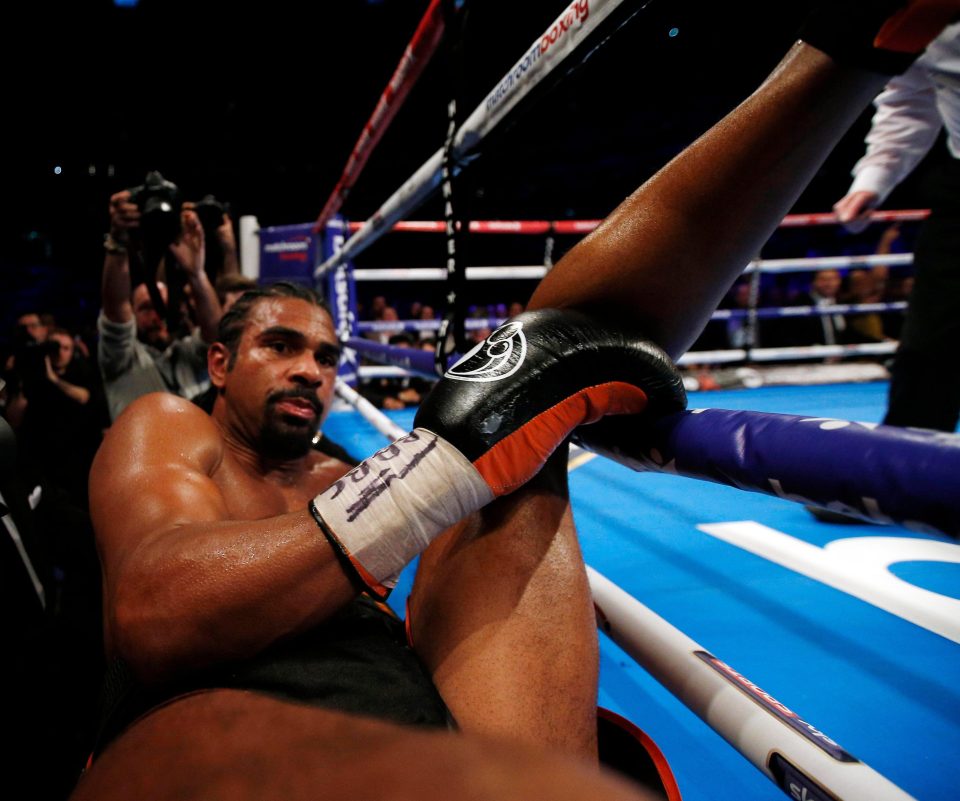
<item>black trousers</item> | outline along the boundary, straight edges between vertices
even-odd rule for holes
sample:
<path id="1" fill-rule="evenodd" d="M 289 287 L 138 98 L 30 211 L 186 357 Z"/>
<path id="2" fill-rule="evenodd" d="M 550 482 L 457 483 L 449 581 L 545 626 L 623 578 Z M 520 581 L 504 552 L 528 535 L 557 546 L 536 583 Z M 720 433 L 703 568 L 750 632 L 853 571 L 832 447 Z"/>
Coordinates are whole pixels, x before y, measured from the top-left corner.
<path id="1" fill-rule="evenodd" d="M 947 158 L 932 180 L 931 215 L 922 223 L 914 249 L 915 284 L 910 297 L 899 346 L 893 362 L 887 414 L 883 422 L 890 425 L 918 427 L 953 432 L 960 417 L 960 159 Z"/>

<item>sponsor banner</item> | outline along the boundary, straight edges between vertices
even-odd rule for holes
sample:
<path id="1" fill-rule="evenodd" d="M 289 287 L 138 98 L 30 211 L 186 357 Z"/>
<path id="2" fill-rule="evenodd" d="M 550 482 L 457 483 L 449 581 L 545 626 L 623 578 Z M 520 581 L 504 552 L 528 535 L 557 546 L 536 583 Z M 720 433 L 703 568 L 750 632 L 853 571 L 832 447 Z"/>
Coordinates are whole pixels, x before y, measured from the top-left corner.
<path id="1" fill-rule="evenodd" d="M 568 56 L 621 4 L 622 0 L 573 0 L 545 31 L 527 49 L 523 55 L 493 88 L 465 122 L 457 134 L 456 143 L 458 153 L 462 155 L 474 147 L 477 142 L 485 136 L 545 77 Z"/>
<path id="2" fill-rule="evenodd" d="M 797 801 L 835 801 L 835 797 L 806 775 L 778 753 L 773 753 L 769 762 L 769 768 L 781 789 L 791 798 Z"/>
<path id="3" fill-rule="evenodd" d="M 282 280 L 313 286 L 312 272 L 318 249 L 317 239 L 313 233 L 311 224 L 292 225 L 261 228 L 259 232 L 260 242 L 260 282 L 265 283 Z"/>
<path id="4" fill-rule="evenodd" d="M 356 332 L 357 307 L 355 282 L 352 277 L 353 264 L 347 260 L 339 264 L 325 275 L 325 297 L 329 302 L 333 315 L 338 338 L 342 342 L 349 340 Z M 334 216 L 323 229 L 322 238 L 322 249 L 317 260 L 327 259 L 343 246 L 347 229 L 346 223 L 340 216 Z M 345 346 L 338 370 L 338 379 L 352 386 L 356 384 L 358 375 L 358 357 L 355 350 Z M 309 274 L 313 275 L 315 263 L 311 262 Z"/>
<path id="5" fill-rule="evenodd" d="M 860 761 L 847 752 L 838 744 L 755 684 L 725 663 L 704 650 L 696 650 L 694 654 L 765 709 L 838 761 L 852 763 Z M 813 799 L 817 796 L 807 796 Z"/>

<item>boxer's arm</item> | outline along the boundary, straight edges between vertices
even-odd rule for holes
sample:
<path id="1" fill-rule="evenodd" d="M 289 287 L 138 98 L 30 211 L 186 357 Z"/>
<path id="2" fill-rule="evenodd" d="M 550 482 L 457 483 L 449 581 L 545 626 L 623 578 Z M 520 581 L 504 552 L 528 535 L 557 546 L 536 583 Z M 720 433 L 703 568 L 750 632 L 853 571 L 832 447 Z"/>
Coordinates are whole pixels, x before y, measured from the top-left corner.
<path id="1" fill-rule="evenodd" d="M 221 491 L 211 477 L 223 454 L 222 440 L 212 420 L 189 402 L 167 393 L 138 399 L 112 426 L 94 463 L 90 477 L 91 508 L 104 575 L 105 635 L 109 654 L 122 656 L 144 681 L 154 681 L 226 659 L 247 657 L 279 638 L 311 626 L 356 595 L 356 589 L 307 509 L 256 521 L 230 521 Z"/>

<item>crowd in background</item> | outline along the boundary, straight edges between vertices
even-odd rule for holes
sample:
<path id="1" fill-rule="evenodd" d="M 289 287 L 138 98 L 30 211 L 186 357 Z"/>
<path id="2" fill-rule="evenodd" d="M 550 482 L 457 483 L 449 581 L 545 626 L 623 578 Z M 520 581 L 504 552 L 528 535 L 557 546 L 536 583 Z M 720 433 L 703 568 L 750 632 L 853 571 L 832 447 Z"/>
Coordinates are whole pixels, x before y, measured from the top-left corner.
<path id="1" fill-rule="evenodd" d="M 721 303 L 718 309 L 746 312 L 752 309 L 787 309 L 779 316 L 760 316 L 752 323 L 744 313 L 711 321 L 691 350 L 695 351 L 733 349 L 806 347 L 813 345 L 848 345 L 896 341 L 899 336 L 905 312 L 899 308 L 864 311 L 849 310 L 828 313 L 830 307 L 869 304 L 895 304 L 907 301 L 914 283 L 911 268 L 874 264 L 870 266 L 840 269 L 825 268 L 812 271 L 778 274 L 761 274 L 758 281 L 748 274 L 738 280 Z M 901 235 L 900 225 L 895 223 L 883 230 L 877 243 L 876 255 L 890 254 Z"/>

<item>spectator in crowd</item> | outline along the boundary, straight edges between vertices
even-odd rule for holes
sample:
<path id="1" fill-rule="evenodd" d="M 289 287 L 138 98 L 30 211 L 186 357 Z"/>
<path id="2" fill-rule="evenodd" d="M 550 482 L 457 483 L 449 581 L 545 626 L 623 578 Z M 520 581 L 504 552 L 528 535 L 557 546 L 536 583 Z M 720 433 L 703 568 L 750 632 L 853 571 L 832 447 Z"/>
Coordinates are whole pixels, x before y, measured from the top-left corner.
<path id="1" fill-rule="evenodd" d="M 436 321 L 436 315 L 433 307 L 426 304 L 421 304 L 418 315 L 414 318 L 424 322 L 431 323 Z M 435 340 L 438 328 L 432 327 L 424 327 L 419 330 L 418 335 L 421 341 L 428 340 Z"/>
<path id="2" fill-rule="evenodd" d="M 200 219 L 215 217 L 216 212 L 220 212 L 220 222 L 216 227 L 204 225 L 205 239 L 205 269 L 209 279 L 215 286 L 219 279 L 230 276 L 241 276 L 237 244 L 232 220 L 227 210 L 210 195 L 199 204 L 191 203 L 183 203 L 184 209 L 196 208 L 200 204 L 211 211 Z"/>
<path id="3" fill-rule="evenodd" d="M 372 320 L 378 320 L 382 319 L 384 312 L 388 305 L 386 297 L 382 295 L 377 295 L 372 298 L 368 317 Z"/>
<path id="4" fill-rule="evenodd" d="M 23 549 L 18 555 L 11 538 L 4 536 L 8 549 L 0 553 L 0 582 L 6 609 L 14 611 L 3 632 L 10 682 L 17 690 L 4 709 L 4 718 L 18 742 L 30 743 L 24 755 L 17 741 L 9 752 L 10 763 L 29 776 L 35 798 L 64 798 L 91 748 L 93 712 L 104 665 L 101 629 L 101 578 L 88 507 L 88 475 L 107 420 L 101 382 L 94 365 L 78 348 L 69 330 L 37 324 L 38 315 L 20 317 L 22 339 L 14 354 L 16 383 L 6 415 L 17 428 L 3 444 L 7 480 L 2 480 L 2 514 L 12 514 Z"/>
<path id="5" fill-rule="evenodd" d="M 7 416 L 17 428 L 23 454 L 33 473 L 67 493 L 72 503 L 81 508 L 87 507 L 87 477 L 91 463 L 101 440 L 104 421 L 101 383 L 91 363 L 76 349 L 74 339 L 66 329 L 55 328 L 47 332 L 45 341 L 33 348 L 21 351 L 19 368 L 22 382 L 19 394 L 12 401 L 17 411 Z"/>
<path id="6" fill-rule="evenodd" d="M 847 321 L 844 315 L 833 313 L 823 313 L 810 316 L 800 316 L 782 319 L 777 327 L 780 332 L 777 343 L 786 346 L 832 345 L 842 344 L 847 341 L 848 331 Z M 837 304 L 842 285 L 842 276 L 837 269 L 822 269 L 815 272 L 806 291 L 798 293 L 791 298 L 791 305 L 809 307 L 813 310 L 824 310 Z"/>
<path id="7" fill-rule="evenodd" d="M 885 284 L 883 273 L 875 274 L 872 269 L 857 269 L 851 271 L 848 276 L 846 289 L 841 300 L 845 304 L 855 305 L 862 304 L 875 304 L 883 302 L 883 288 Z M 881 313 L 875 312 L 853 312 L 847 315 L 847 324 L 846 341 L 853 343 L 876 343 L 884 341 L 885 337 Z"/>
<path id="8" fill-rule="evenodd" d="M 906 302 L 909 294 L 910 284 L 904 285 L 904 278 L 912 268 L 907 268 L 908 272 L 892 272 L 889 264 L 875 264 L 868 270 L 873 280 L 873 296 L 877 302 L 887 303 Z M 903 310 L 891 310 L 880 314 L 883 340 L 898 340 L 905 315 Z M 894 222 L 884 228 L 875 250 L 876 255 L 884 255 L 892 253 L 897 242 L 904 238 L 900 222 Z"/>
<path id="9" fill-rule="evenodd" d="M 98 358 L 111 419 L 115 419 L 124 408 L 136 398 L 153 391 L 167 391 L 192 399 L 210 386 L 205 370 L 207 345 L 214 340 L 221 312 L 217 296 L 204 269 L 205 250 L 203 229 L 195 211 L 188 209 L 181 212 L 181 229 L 179 237 L 169 248 L 189 289 L 197 324 L 196 328 L 183 336 L 171 334 L 166 320 L 156 307 L 155 298 L 167 304 L 170 298 L 168 288 L 162 283 L 155 284 L 152 291 L 146 282 L 132 287 L 131 273 L 130 232 L 139 226 L 140 210 L 130 199 L 129 191 L 123 190 L 110 198 L 110 231 L 105 241 L 106 252 L 102 280 L 102 306 L 98 321 L 99 338 Z"/>
<path id="10" fill-rule="evenodd" d="M 29 343 L 43 343 L 46 339 L 49 327 L 43 320 L 39 313 L 31 311 L 19 315 L 15 324 L 12 350 L 6 357 L 3 364 L 8 393 L 14 391 L 18 382 L 16 375 L 16 358 L 18 350 Z"/>
<path id="11" fill-rule="evenodd" d="M 226 313 L 245 291 L 255 289 L 258 285 L 256 281 L 238 273 L 226 273 L 217 278 L 215 285 L 217 296 L 221 306 L 222 313 Z"/>
<path id="12" fill-rule="evenodd" d="M 760 332 L 761 321 L 757 319 L 751 320 L 748 316 L 732 315 L 725 323 L 723 347 L 731 349 L 749 349 L 762 346 Z M 721 308 L 727 308 L 740 313 L 748 312 L 751 305 L 751 278 L 741 278 L 735 284 L 721 304 Z"/>
<path id="13" fill-rule="evenodd" d="M 365 380 L 360 387 L 360 394 L 379 408 L 387 410 L 398 410 L 419 405 L 432 382 L 413 376 L 407 375 L 399 377 L 382 377 Z M 399 348 L 412 348 L 414 344 L 413 336 L 409 332 L 391 335 L 387 344 Z"/>
<path id="14" fill-rule="evenodd" d="M 385 306 L 382 310 L 379 320 L 374 321 L 385 324 L 376 330 L 366 332 L 366 338 L 373 340 L 382 344 L 389 344 L 391 337 L 403 333 L 403 326 L 399 321 L 399 316 L 395 307 L 391 306 Z"/>
<path id="15" fill-rule="evenodd" d="M 522 313 L 525 308 L 524 304 L 518 301 L 514 301 L 509 304 L 507 311 L 507 318 L 512 318 Z"/>

